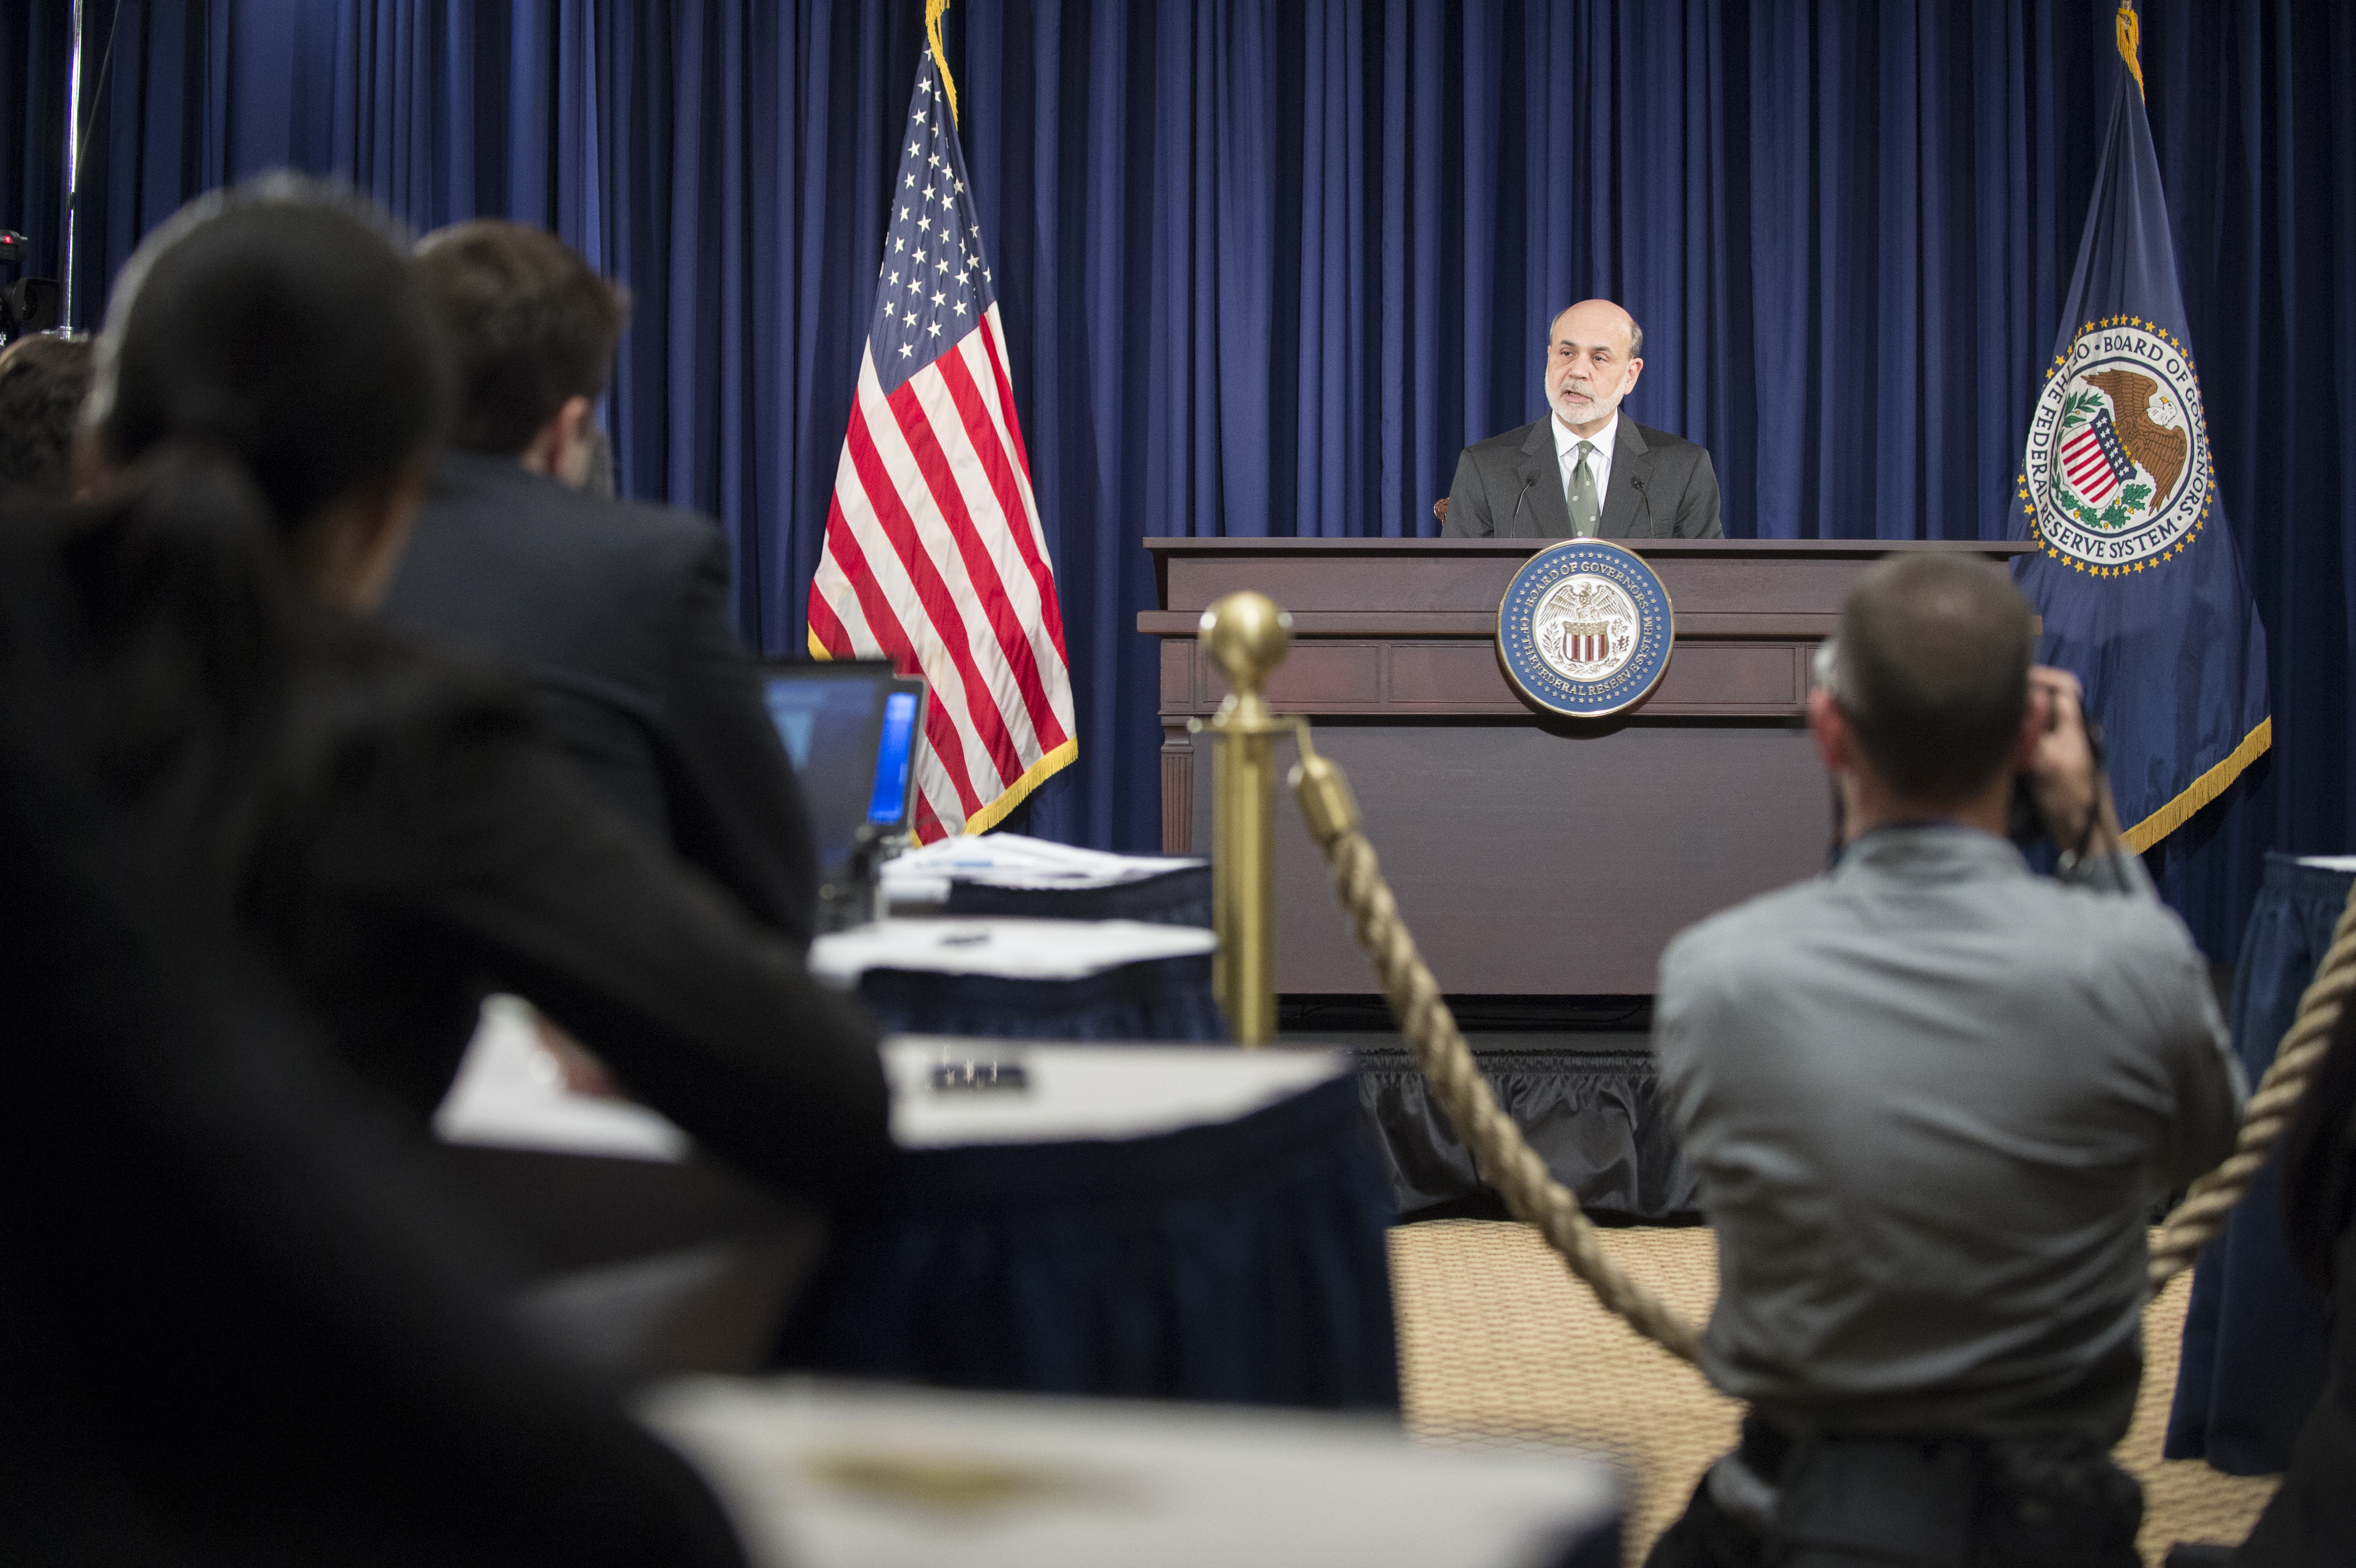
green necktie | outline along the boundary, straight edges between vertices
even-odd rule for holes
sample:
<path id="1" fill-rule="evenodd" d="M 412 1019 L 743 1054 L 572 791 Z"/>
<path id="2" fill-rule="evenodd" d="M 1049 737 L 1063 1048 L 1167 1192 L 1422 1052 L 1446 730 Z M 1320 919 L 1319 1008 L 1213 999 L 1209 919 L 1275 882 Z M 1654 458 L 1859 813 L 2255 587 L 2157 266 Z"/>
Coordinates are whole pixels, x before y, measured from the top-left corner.
<path id="1" fill-rule="evenodd" d="M 1596 450 L 1590 442 L 1580 441 L 1575 448 L 1568 491 L 1569 508 L 1575 537 L 1594 537 L 1598 530 L 1599 505 L 1594 479 L 1586 459 Z"/>

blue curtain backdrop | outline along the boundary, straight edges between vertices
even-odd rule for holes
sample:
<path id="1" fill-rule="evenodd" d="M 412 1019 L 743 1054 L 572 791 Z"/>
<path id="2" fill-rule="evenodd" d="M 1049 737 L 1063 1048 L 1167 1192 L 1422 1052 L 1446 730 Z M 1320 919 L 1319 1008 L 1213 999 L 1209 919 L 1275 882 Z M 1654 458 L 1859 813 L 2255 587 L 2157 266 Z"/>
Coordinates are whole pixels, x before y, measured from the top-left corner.
<path id="1" fill-rule="evenodd" d="M 1649 333 L 1633 414 L 1708 443 L 1725 485 L 1728 532 L 1768 537 L 2001 538 L 2030 403 L 2084 218 L 2098 131 L 2115 80 L 2114 3 L 1622 0 L 1164 0 L 1156 5 L 962 0 L 948 42 L 1071 643 L 1082 760 L 1037 797 L 1033 829 L 1099 846 L 1151 848 L 1158 831 L 1154 654 L 1133 618 L 1151 599 L 1147 534 L 1426 534 L 1461 444 L 1538 415 L 1539 331 L 1553 306 L 1594 293 L 1626 301 Z M 714 514 L 735 540 L 741 626 L 768 649 L 795 649 L 870 304 L 893 150 L 921 39 L 919 0 L 868 5 L 809 0 L 123 0 L 80 211 L 84 311 L 143 233 L 196 191 L 280 164 L 349 176 L 421 229 L 479 211 L 549 224 L 630 285 L 639 302 L 608 411 L 626 488 Z M 2215 957 L 2234 953 L 2265 848 L 2351 848 L 2351 603 L 2356 574 L 2356 16 L 2331 0 L 2147 0 L 2143 59 L 2224 496 L 2271 637 L 2275 752 L 2158 855 L 2164 886 Z M 65 0 L 32 0 L 0 28 L 0 63 L 25 90 L 0 119 L 0 219 L 55 244 Z M 92 75 L 110 0 L 91 0 Z"/>

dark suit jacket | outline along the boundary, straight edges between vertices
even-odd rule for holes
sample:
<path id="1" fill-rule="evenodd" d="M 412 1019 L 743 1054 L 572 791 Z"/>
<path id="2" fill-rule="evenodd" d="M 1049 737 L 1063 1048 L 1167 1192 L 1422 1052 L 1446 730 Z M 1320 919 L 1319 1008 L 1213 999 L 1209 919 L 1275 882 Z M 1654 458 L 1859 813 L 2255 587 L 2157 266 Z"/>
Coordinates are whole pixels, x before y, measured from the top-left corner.
<path id="1" fill-rule="evenodd" d="M 279 785 L 242 876 L 242 922 L 285 970 L 359 1077 L 427 1123 L 455 1080 L 486 990 L 520 994 L 598 1055 L 637 1099 L 669 1116 L 708 1150 L 786 1189 L 825 1200 L 855 1190 L 888 1151 L 887 1100 L 871 1023 L 849 997 L 817 985 L 792 948 L 611 812 L 535 727 L 511 677 L 430 650 L 376 625 L 323 616 L 291 681 L 289 731 L 309 739 L 300 767 Z"/>
<path id="2" fill-rule="evenodd" d="M 1549 417 L 1465 447 L 1451 488 L 1444 536 L 1570 538 L 1572 529 Z M 1639 424 L 1622 416 L 1599 527 L 1601 538 L 1722 538 L 1719 487 L 1708 450 L 1674 434 Z"/>
<path id="3" fill-rule="evenodd" d="M 450 637 L 519 666 L 531 679 L 538 712 L 561 746 L 613 805 L 728 889 L 755 915 L 806 948 L 814 926 L 817 874 L 811 832 L 791 763 L 768 716 L 755 670 L 727 622 L 728 566 L 723 537 L 709 520 L 667 507 L 602 500 L 527 473 L 512 459 L 457 452 L 447 453 L 382 610 L 389 622 Z"/>

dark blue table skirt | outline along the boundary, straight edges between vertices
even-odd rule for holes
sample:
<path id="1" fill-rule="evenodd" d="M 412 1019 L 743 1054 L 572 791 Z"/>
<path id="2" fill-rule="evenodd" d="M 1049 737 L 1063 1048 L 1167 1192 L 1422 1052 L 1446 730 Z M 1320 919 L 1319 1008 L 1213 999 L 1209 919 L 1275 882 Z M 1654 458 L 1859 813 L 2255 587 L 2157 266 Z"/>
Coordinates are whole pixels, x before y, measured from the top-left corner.
<path id="1" fill-rule="evenodd" d="M 1700 1218 L 1696 1180 L 1683 1160 L 1659 1097 L 1654 1063 L 1648 1052 L 1481 1051 L 1476 1059 L 1497 1100 L 1551 1171 L 1590 1210 L 1602 1215 L 1655 1223 L 1687 1223 Z M 1361 1051 L 1359 1094 L 1367 1116 L 1380 1131 L 1392 1191 L 1402 1212 L 1472 1196 L 1485 1189 L 1471 1158 L 1408 1051 Z"/>
<path id="2" fill-rule="evenodd" d="M 1023 979 L 874 968 L 861 975 L 857 995 L 886 1032 L 947 1034 L 1013 1039 L 1074 1040 L 1225 1041 L 1228 1032 L 1211 989 L 1211 956 L 1208 953 L 1126 964 L 1095 976 L 1071 980 Z"/>
<path id="3" fill-rule="evenodd" d="M 1355 1085 L 1344 1077 L 1231 1123 L 1142 1139 L 927 1150 L 903 1155 L 894 1175 L 857 1207 L 837 1213 L 830 1253 L 787 1322 L 778 1356 L 783 1366 L 957 1387 L 1336 1407 L 1397 1408 L 1398 1385 L 1385 1233 L 1393 1208 L 1362 1120 Z"/>
<path id="4" fill-rule="evenodd" d="M 1005 915 L 1077 920 L 1125 919 L 1150 923 L 1209 928 L 1212 924 L 1212 869 L 1205 863 L 1108 887 L 1076 890 L 1003 888 L 971 882 L 952 882 L 943 911 L 949 915 Z"/>
<path id="5" fill-rule="evenodd" d="M 2282 1221 L 2278 1162 L 2269 1160 L 2198 1263 L 2183 1333 L 2179 1376 L 2163 1451 L 2166 1458 L 2204 1457 L 2217 1469 L 2238 1475 L 2270 1474 L 2286 1468 L 2297 1434 L 2324 1383 L 2328 1339 L 2321 1301 L 2291 1261 Z M 2273 853 L 2251 917 L 2236 971 L 2233 1024 L 2233 1045 L 2254 1088 L 2269 1065 L 2325 953 L 2355 878 L 2349 873 L 2299 866 L 2291 856 Z"/>

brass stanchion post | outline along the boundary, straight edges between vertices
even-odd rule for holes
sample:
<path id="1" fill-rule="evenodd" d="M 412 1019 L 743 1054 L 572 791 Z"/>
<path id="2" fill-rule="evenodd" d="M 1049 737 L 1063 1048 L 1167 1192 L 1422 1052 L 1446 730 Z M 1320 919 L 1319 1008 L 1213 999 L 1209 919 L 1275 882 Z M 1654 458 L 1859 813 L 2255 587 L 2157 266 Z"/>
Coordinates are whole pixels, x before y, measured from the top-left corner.
<path id="1" fill-rule="evenodd" d="M 1218 738 L 1215 767 L 1214 922 L 1219 946 L 1214 959 L 1214 987 L 1237 1041 L 1248 1047 L 1262 1043 L 1275 1034 L 1272 959 L 1275 736 L 1293 728 L 1271 715 L 1261 688 L 1289 650 L 1290 617 L 1269 598 L 1252 591 L 1222 596 L 1201 617 L 1202 645 L 1225 674 L 1232 691 L 1207 726 Z"/>

